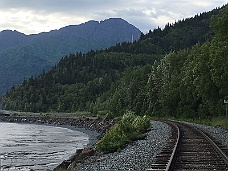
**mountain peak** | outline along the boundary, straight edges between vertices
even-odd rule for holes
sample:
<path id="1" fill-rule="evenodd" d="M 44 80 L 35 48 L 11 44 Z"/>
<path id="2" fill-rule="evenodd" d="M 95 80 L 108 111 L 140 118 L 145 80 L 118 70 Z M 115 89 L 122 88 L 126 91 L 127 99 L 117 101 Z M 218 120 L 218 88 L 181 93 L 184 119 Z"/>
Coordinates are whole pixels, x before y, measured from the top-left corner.
<path id="1" fill-rule="evenodd" d="M 141 34 L 141 31 L 121 18 L 111 18 L 106 20 L 98 22 L 99 21 L 91 20 L 78 25 L 72 25 L 64 27 L 58 30 L 54 30 L 37 34 L 25 35 L 16 31 L 7 31 L 1 32 L 0 39 L 0 77 L 5 85 L 1 85 L 0 95 L 12 86 L 12 83 L 16 84 L 32 75 L 36 75 L 57 63 L 61 58 L 67 54 L 79 52 L 85 53 L 91 50 L 98 50 L 110 47 L 118 43 L 127 42 L 131 42 L 134 36 L 134 40 L 138 40 Z M 17 77 L 13 74 L 6 75 L 9 73 L 20 73 Z"/>
<path id="2" fill-rule="evenodd" d="M 0 30 L 0 35 L 12 34 L 17 35 L 15 34 L 22 35 L 26 35 L 23 33 L 16 31 L 18 30 L 13 30 L 8 29 L 1 31 Z"/>
<path id="3" fill-rule="evenodd" d="M 109 21 L 122 22 L 129 23 L 127 21 L 121 18 L 109 18 L 102 21 Z"/>
<path id="4" fill-rule="evenodd" d="M 13 46 L 18 46 L 16 45 L 23 44 L 25 42 L 26 36 L 26 35 L 15 30 L 4 30 L 0 32 L 0 53 L 5 49 L 9 48 Z"/>

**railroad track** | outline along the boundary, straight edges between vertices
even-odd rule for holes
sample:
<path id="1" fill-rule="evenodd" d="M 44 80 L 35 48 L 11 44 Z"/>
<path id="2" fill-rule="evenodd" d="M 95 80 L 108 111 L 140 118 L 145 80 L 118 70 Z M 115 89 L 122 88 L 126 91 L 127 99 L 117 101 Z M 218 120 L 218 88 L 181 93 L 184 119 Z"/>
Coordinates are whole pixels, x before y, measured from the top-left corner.
<path id="1" fill-rule="evenodd" d="M 220 171 L 228 171 L 228 166 L 227 147 L 222 146 L 218 141 L 213 140 L 207 135 L 199 129 L 191 127 L 191 126 L 180 122 L 170 121 L 164 121 L 172 127 L 172 132 L 171 137 L 167 144 L 161 153 L 156 157 L 155 161 L 152 165 L 147 171 L 188 171 L 192 170 L 203 171 L 209 171 L 213 170 Z"/>

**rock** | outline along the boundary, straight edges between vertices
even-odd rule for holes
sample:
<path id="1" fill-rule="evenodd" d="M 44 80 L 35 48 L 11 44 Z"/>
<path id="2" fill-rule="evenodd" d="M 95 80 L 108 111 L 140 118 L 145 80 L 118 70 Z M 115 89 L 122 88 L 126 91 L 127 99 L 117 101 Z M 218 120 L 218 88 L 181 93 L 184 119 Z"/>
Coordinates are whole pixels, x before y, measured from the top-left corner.
<path id="1" fill-rule="evenodd" d="M 93 148 L 84 148 L 81 153 L 80 152 L 79 158 L 82 158 L 83 159 L 91 156 L 94 155 L 95 151 Z"/>
<path id="2" fill-rule="evenodd" d="M 81 153 L 76 154 L 74 158 L 74 161 L 70 163 L 68 167 L 67 166 L 67 170 L 70 170 L 77 167 L 78 166 L 82 163 L 85 162 L 83 161 L 89 157 L 93 156 L 95 154 L 95 150 L 92 148 L 83 148 L 85 149 L 81 149 L 80 152 Z"/>

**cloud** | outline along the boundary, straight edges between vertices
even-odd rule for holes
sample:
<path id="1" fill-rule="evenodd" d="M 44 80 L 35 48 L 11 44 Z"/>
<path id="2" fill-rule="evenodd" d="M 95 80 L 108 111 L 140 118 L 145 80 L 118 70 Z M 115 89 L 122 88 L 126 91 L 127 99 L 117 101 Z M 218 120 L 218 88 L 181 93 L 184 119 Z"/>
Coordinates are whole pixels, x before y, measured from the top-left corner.
<path id="1" fill-rule="evenodd" d="M 66 13 L 76 11 L 81 11 L 94 10 L 94 9 L 98 10 L 103 9 L 108 6 L 117 7 L 120 1 L 116 1 L 96 0 L 48 0 L 38 0 L 40 1 L 22 0 L 16 2 L 15 4 L 15 0 L 0 0 L 0 5 L 1 3 L 0 9 L 10 9 L 14 8 L 28 10 L 28 9 L 36 11 L 45 11 L 49 13 L 56 13 L 61 11 L 62 12 Z"/>
<path id="2" fill-rule="evenodd" d="M 18 0 L 16 4 L 14 0 L 0 0 L 0 30 L 9 29 L 17 30 L 28 34 L 51 30 L 70 25 L 80 24 L 89 20 L 103 20 L 107 18 L 115 17 L 122 18 L 139 28 L 142 32 L 147 32 L 159 26 L 163 28 L 165 24 L 175 22 L 173 21 L 193 16 L 202 12 L 208 11 L 225 4 L 227 0 L 212 0 L 209 2 L 205 0 L 152 0 L 118 0 L 114 1 L 100 0 L 41 0 L 37 1 L 27 0 Z"/>

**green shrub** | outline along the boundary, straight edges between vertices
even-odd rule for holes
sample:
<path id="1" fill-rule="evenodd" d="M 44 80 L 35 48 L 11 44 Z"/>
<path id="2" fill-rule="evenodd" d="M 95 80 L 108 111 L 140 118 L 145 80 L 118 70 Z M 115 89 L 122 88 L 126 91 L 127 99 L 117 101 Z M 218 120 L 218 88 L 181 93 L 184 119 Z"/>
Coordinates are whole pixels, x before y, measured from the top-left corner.
<path id="1" fill-rule="evenodd" d="M 133 123 L 132 123 L 134 128 L 138 131 L 141 132 L 143 132 L 150 128 L 150 121 L 149 117 L 147 117 L 146 115 L 142 117 L 138 116 L 134 119 Z"/>
<path id="2" fill-rule="evenodd" d="M 116 151 L 117 149 L 122 148 L 125 144 L 129 142 L 129 138 L 127 136 L 120 128 L 118 124 L 115 127 L 108 131 L 105 135 L 101 140 L 99 143 L 97 143 L 96 147 L 100 150 L 105 153 L 108 153 Z"/>
<path id="3" fill-rule="evenodd" d="M 128 124 L 132 123 L 137 116 L 133 113 L 135 112 L 127 111 L 122 117 L 121 122 L 124 124 Z"/>
<path id="4" fill-rule="evenodd" d="M 122 148 L 128 143 L 133 140 L 145 138 L 146 134 L 142 134 L 150 127 L 150 122 L 149 118 L 145 116 L 141 117 L 142 116 L 137 116 L 132 112 L 128 112 L 123 115 L 123 116 L 120 122 L 107 132 L 97 145 L 96 144 L 97 149 L 105 153 L 108 153 L 116 151 L 121 148 Z"/>

